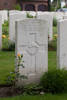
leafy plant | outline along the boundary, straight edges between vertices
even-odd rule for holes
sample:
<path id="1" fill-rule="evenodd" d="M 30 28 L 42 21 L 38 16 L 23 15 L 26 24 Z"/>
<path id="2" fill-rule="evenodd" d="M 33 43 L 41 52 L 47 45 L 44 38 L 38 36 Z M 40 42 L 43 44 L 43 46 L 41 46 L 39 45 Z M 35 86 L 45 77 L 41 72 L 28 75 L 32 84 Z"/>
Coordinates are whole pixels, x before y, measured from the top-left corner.
<path id="1" fill-rule="evenodd" d="M 7 85 L 14 85 L 15 83 L 15 73 L 14 72 L 15 71 L 11 72 L 7 75 L 7 79 L 5 80 Z"/>
<path id="2" fill-rule="evenodd" d="M 48 47 L 49 51 L 56 51 L 57 49 L 57 39 L 55 39 L 53 40 L 48 42 Z"/>
<path id="3" fill-rule="evenodd" d="M 30 84 L 23 87 L 23 89 L 25 94 L 31 95 L 35 95 L 40 94 L 41 90 L 42 92 L 42 87 L 38 84 Z"/>
<path id="4" fill-rule="evenodd" d="M 35 18 L 33 16 L 28 13 L 27 14 L 27 18 Z"/>
<path id="5" fill-rule="evenodd" d="M 14 7 L 15 10 L 17 10 L 21 11 L 21 7 L 20 4 L 16 4 Z"/>
<path id="6" fill-rule="evenodd" d="M 3 43 L 2 50 L 5 51 L 14 51 L 15 49 L 15 43 L 10 41 L 7 37 L 2 39 Z"/>
<path id="7" fill-rule="evenodd" d="M 43 88 L 43 89 L 45 92 L 58 93 L 62 93 L 67 92 L 67 70 L 63 70 L 65 69 L 61 70 L 55 70 L 49 71 L 45 73 L 44 74 L 41 78 L 41 79 L 40 83 Z"/>
<path id="8" fill-rule="evenodd" d="M 21 79 L 19 80 L 23 79 L 27 79 L 27 76 L 23 75 L 21 75 L 19 71 L 20 65 L 23 69 L 24 67 L 23 61 L 24 62 L 22 58 L 23 58 L 23 54 L 18 54 L 16 60 L 17 58 L 17 63 L 16 72 L 15 70 L 16 77 L 15 82 L 18 82 L 18 79 Z"/>

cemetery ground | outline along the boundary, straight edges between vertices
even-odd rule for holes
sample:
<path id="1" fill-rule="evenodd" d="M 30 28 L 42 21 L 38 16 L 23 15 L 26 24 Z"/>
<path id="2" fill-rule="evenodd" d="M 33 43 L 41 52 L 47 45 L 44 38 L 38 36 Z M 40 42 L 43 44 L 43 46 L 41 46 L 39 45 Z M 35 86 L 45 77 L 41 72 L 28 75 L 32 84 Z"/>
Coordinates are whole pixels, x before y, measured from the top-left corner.
<path id="1" fill-rule="evenodd" d="M 0 51 L 0 95 L 0 100 L 10 100 L 8 99 L 13 100 L 21 100 L 19 99 L 28 100 L 32 100 L 30 99 L 34 100 L 38 100 L 36 99 L 43 100 L 50 100 L 48 99 L 52 100 L 56 99 L 54 100 L 66 100 L 67 96 L 67 93 L 59 94 L 46 93 L 42 94 L 34 95 L 33 94 L 31 95 L 25 94 L 27 93 L 21 94 L 19 90 L 17 91 L 14 90 L 14 87 L 12 87 L 14 78 L 15 77 L 14 74 L 11 73 L 15 70 L 15 54 L 14 50 L 10 51 L 10 50 L 8 51 L 7 47 L 8 47 L 8 43 L 6 42 L 10 39 L 6 39 L 5 35 L 3 35 L 3 49 L 4 50 Z M 57 64 L 56 61 L 56 40 L 53 41 L 53 42 L 49 44 L 48 60 L 48 69 L 49 71 L 52 70 L 56 69 Z M 54 33 L 57 33 L 56 27 L 52 28 L 54 29 Z M 4 95 L 7 90 L 7 94 L 6 92 L 7 95 Z M 8 35 L 7 36 L 6 34 L 7 38 L 9 38 Z M 54 38 L 55 40 L 56 35 Z M 3 98 L 1 98 L 1 97 L 5 97 Z M 10 49 L 12 48 L 9 48 L 9 50 Z M 12 91 L 12 95 L 11 93 Z M 10 96 L 12 97 L 9 97 Z"/>
<path id="2" fill-rule="evenodd" d="M 0 85 L 6 85 L 7 83 L 6 78 L 7 80 L 7 76 L 9 76 L 11 71 L 15 70 L 14 69 L 14 52 L 12 51 L 13 52 L 9 51 L 7 51 L 3 52 L 5 51 L 0 51 L 0 62 L 1 60 L 0 65 Z M 48 99 L 53 100 L 66 100 L 67 96 L 66 92 L 65 94 L 51 94 L 47 93 L 43 95 L 37 95 L 31 96 L 33 95 L 28 95 L 26 94 L 13 97 L 4 98 L 0 98 L 0 100 L 22 100 L 20 99 L 25 100 L 32 100 L 30 99 L 34 100 L 38 100 L 36 99 L 43 100 L 50 100 Z M 49 51 L 48 58 L 49 65 L 47 66 L 49 66 L 49 70 L 52 70 L 56 68 L 56 51 Z M 11 89 L 10 87 L 9 90 Z M 2 92 L 1 90 L 0 92 Z"/>

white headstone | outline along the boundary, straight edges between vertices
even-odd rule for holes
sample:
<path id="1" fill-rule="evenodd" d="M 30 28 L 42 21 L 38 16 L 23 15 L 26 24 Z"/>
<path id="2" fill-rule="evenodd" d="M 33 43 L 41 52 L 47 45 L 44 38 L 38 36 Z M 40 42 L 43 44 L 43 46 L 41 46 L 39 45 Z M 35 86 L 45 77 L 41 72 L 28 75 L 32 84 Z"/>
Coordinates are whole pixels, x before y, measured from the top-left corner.
<path id="1" fill-rule="evenodd" d="M 2 17 L 2 24 L 4 24 L 4 21 L 8 21 L 8 11 L 6 10 L 0 10 L 0 14 Z"/>
<path id="2" fill-rule="evenodd" d="M 63 19 L 67 19 L 67 15 L 65 15 L 64 14 Z"/>
<path id="3" fill-rule="evenodd" d="M 66 14 L 63 12 L 54 12 L 53 14 L 53 18 L 54 16 L 57 20 L 58 21 L 63 19 L 63 16 Z"/>
<path id="4" fill-rule="evenodd" d="M 38 12 L 37 14 L 37 18 L 45 20 L 49 21 L 48 22 L 48 29 L 49 31 L 48 32 L 50 42 L 53 38 L 53 16 L 48 12 L 42 13 L 44 12 Z"/>
<path id="5" fill-rule="evenodd" d="M 17 13 L 13 14 L 10 14 L 9 17 L 9 36 L 11 41 L 15 42 L 15 21 L 20 20 L 22 20 L 26 18 L 26 14 L 22 13 Z"/>
<path id="6" fill-rule="evenodd" d="M 21 75 L 23 75 L 27 76 L 28 79 L 22 80 L 23 83 L 26 84 L 37 82 L 39 82 L 41 75 L 48 70 L 48 33 L 47 35 L 48 31 L 48 26 L 46 21 L 44 20 L 38 19 L 34 19 L 35 18 L 31 19 L 26 19 L 22 21 L 17 21 L 16 24 L 16 57 L 18 53 L 21 54 L 23 54 L 23 59 L 25 68 L 22 68 L 20 65 L 19 71 Z M 20 83 L 21 85 L 21 82 Z"/>
<path id="7" fill-rule="evenodd" d="M 0 14 L 0 51 L 2 48 L 2 16 Z"/>
<path id="8" fill-rule="evenodd" d="M 19 13 L 21 11 L 15 10 L 10 10 L 9 12 L 9 16 L 11 14 Z"/>
<path id="9" fill-rule="evenodd" d="M 58 64 L 58 68 L 62 69 L 63 68 L 67 69 L 67 20 L 60 20 L 58 23 L 58 39 L 57 48 L 57 52 Z"/>

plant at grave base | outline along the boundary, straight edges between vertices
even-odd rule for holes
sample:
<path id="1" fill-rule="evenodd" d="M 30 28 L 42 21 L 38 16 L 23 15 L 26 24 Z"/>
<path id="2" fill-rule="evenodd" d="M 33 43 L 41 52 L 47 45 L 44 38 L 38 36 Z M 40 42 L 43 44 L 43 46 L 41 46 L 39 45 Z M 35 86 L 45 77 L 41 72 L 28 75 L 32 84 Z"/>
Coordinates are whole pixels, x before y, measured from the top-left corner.
<path id="1" fill-rule="evenodd" d="M 53 40 L 57 40 L 58 34 L 56 34 L 53 36 Z"/>
<path id="2" fill-rule="evenodd" d="M 2 50 L 5 51 L 14 51 L 15 49 L 15 43 L 11 41 L 10 40 L 9 36 L 5 35 L 2 35 L 2 44 L 3 42 Z"/>
<path id="3" fill-rule="evenodd" d="M 52 94 L 57 93 L 67 93 L 67 70 L 63 69 L 58 69 L 54 70 L 49 70 L 48 72 L 44 73 L 45 74 L 41 77 L 40 84 L 43 88 L 44 93 L 45 92 L 54 93 Z"/>
<path id="4" fill-rule="evenodd" d="M 55 26 L 56 28 L 57 24 L 57 20 L 55 16 L 53 19 L 53 26 Z"/>
<path id="5" fill-rule="evenodd" d="M 48 50 L 51 51 L 56 51 L 57 49 L 57 39 L 53 39 L 53 40 L 48 42 Z"/>
<path id="6" fill-rule="evenodd" d="M 24 61 L 22 60 L 23 56 L 23 54 L 18 54 L 17 57 L 17 68 L 15 73 L 16 75 L 16 81 L 18 81 L 18 78 L 23 79 L 21 78 L 26 79 L 27 79 L 27 76 L 23 75 L 20 75 L 19 70 L 20 65 L 22 68 L 25 68 L 23 64 Z"/>
<path id="7" fill-rule="evenodd" d="M 14 71 L 10 72 L 8 76 L 7 77 L 6 81 L 7 85 L 16 85 L 14 84 L 18 81 L 18 77 L 20 79 L 24 78 L 22 79 L 27 79 L 27 76 L 23 75 L 20 75 L 19 71 L 19 67 L 22 66 L 22 68 L 25 68 L 23 64 L 24 61 L 22 60 L 23 56 L 23 54 L 18 54 L 17 57 L 17 67 L 16 71 Z"/>
<path id="8" fill-rule="evenodd" d="M 15 72 L 14 71 L 10 72 L 7 76 L 6 81 L 5 79 L 7 86 L 10 85 L 14 85 L 15 83 Z"/>

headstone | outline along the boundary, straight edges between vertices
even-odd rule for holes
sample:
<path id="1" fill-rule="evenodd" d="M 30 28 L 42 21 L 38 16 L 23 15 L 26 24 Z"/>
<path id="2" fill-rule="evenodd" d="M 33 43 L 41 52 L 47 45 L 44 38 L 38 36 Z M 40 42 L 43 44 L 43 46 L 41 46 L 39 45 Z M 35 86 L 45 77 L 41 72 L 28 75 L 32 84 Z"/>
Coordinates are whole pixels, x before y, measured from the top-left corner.
<path id="1" fill-rule="evenodd" d="M 67 19 L 67 15 L 65 15 L 64 14 L 63 19 Z"/>
<path id="2" fill-rule="evenodd" d="M 27 76 L 27 79 L 21 80 L 23 82 L 19 82 L 20 84 L 24 83 L 22 84 L 28 84 L 32 83 L 39 82 L 41 75 L 48 70 L 48 33 L 47 35 L 48 31 L 48 28 L 47 21 L 41 19 L 37 19 L 33 18 L 34 19 L 26 19 L 21 21 L 17 21 L 16 24 L 16 57 L 19 54 L 23 54 L 23 59 L 25 68 L 22 68 L 20 65 L 19 71 L 21 75 L 23 75 Z"/>
<path id="3" fill-rule="evenodd" d="M 14 10 L 10 10 L 9 12 L 9 16 L 11 14 L 22 13 L 24 13 L 25 15 L 26 11 L 22 11 Z"/>
<path id="4" fill-rule="evenodd" d="M 6 10 L 0 10 L 0 14 L 2 17 L 2 24 L 4 24 L 4 21 L 8 21 L 8 11 Z"/>
<path id="5" fill-rule="evenodd" d="M 65 13 L 63 12 L 55 12 L 53 13 L 53 17 L 54 17 L 58 20 L 56 21 L 62 20 Z"/>
<path id="6" fill-rule="evenodd" d="M 10 10 L 9 12 L 9 16 L 11 14 L 19 13 L 21 11 L 15 10 Z"/>
<path id="7" fill-rule="evenodd" d="M 18 13 L 12 14 L 9 15 L 9 36 L 11 41 L 15 42 L 15 21 L 20 20 L 22 20 L 26 18 L 26 13 L 25 15 L 22 11 L 22 13 Z"/>
<path id="8" fill-rule="evenodd" d="M 63 68 L 67 69 L 67 20 L 66 19 L 64 20 L 60 20 L 58 23 L 58 37 L 57 50 L 57 54 L 58 64 L 58 68 L 62 69 Z"/>
<path id="9" fill-rule="evenodd" d="M 0 14 L 0 51 L 2 48 L 2 16 Z"/>
<path id="10" fill-rule="evenodd" d="M 53 41 L 53 16 L 48 12 L 42 13 L 44 12 L 38 12 L 37 14 L 37 18 L 45 20 L 49 21 L 48 22 L 48 29 L 49 31 L 48 32 L 50 42 L 52 39 Z"/>

